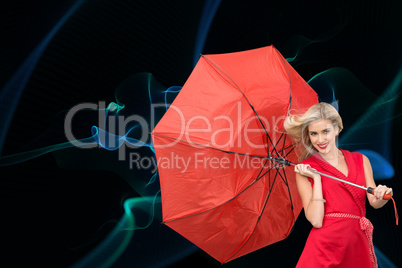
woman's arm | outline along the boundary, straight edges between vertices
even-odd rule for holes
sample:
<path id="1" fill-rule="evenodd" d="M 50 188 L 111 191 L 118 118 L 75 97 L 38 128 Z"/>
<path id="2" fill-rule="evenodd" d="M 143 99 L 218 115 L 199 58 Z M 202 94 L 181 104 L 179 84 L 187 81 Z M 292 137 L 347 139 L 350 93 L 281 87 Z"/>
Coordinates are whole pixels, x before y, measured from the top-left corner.
<path id="1" fill-rule="evenodd" d="M 377 209 L 380 208 L 385 205 L 388 201 L 381 198 L 386 194 L 390 194 L 392 197 L 393 193 L 392 188 L 389 188 L 385 186 L 381 185 L 376 186 L 376 185 L 374 181 L 372 169 L 369 159 L 365 156 L 363 154 L 363 164 L 365 177 L 366 187 L 371 187 L 375 189 L 373 194 L 371 194 L 367 193 L 367 197 L 369 202 L 372 207 Z"/>
<path id="2" fill-rule="evenodd" d="M 322 191 L 321 176 L 312 172 L 308 170 L 309 165 L 300 164 L 295 166 L 296 177 L 296 181 L 300 197 L 301 197 L 306 217 L 309 222 L 316 228 L 321 228 L 322 226 L 324 214 L 324 203 Z M 314 182 L 313 188 L 307 177 L 313 178 Z"/>

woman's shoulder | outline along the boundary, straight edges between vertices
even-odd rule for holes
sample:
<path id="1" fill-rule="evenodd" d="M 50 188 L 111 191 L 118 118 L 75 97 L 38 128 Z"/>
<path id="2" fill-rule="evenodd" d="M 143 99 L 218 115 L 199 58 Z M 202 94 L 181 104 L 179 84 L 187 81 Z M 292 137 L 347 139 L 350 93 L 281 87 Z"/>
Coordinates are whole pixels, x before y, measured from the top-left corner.
<path id="1" fill-rule="evenodd" d="M 346 150 L 342 150 L 344 157 L 353 163 L 358 166 L 370 166 L 370 164 L 369 160 L 363 153 L 359 152 L 351 152 Z"/>
<path id="2" fill-rule="evenodd" d="M 347 156 L 345 155 L 349 155 L 355 159 L 359 159 L 358 160 L 362 159 L 367 158 L 365 155 L 360 152 L 349 152 L 351 151 L 341 149 L 341 150 L 345 157 Z"/>

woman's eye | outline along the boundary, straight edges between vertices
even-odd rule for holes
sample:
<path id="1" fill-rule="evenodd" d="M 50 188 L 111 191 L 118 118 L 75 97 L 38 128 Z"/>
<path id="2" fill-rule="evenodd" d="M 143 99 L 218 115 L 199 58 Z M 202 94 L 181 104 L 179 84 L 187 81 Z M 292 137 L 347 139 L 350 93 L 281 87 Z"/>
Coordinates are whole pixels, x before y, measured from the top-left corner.
<path id="1" fill-rule="evenodd" d="M 330 132 L 328 129 L 327 129 L 322 132 L 325 134 L 326 134 Z"/>

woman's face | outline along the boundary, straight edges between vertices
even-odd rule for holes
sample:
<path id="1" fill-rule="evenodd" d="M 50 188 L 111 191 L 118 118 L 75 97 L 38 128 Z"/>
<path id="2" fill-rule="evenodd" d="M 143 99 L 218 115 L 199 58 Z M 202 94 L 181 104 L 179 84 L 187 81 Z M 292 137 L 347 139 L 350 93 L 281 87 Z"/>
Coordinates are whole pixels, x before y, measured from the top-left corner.
<path id="1" fill-rule="evenodd" d="M 322 119 L 317 121 L 312 122 L 308 127 L 308 134 L 311 142 L 315 149 L 321 154 L 327 154 L 337 149 L 335 141 L 336 141 L 337 132 L 337 128 L 335 129 L 330 120 Z"/>

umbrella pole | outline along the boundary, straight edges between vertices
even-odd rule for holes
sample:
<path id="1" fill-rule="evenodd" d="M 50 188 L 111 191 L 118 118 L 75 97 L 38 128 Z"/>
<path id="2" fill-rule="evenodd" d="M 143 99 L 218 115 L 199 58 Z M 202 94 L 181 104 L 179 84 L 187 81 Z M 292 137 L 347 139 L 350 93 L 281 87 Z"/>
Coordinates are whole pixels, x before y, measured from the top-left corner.
<path id="1" fill-rule="evenodd" d="M 353 186 L 364 190 L 371 194 L 373 194 L 374 188 L 370 187 L 366 187 L 356 184 L 350 182 L 333 176 L 320 172 L 312 168 L 308 168 L 311 172 L 330 178 L 336 180 Z M 275 161 L 279 163 L 280 164 L 282 164 L 290 166 L 296 166 L 296 164 L 282 158 L 270 157 L 267 158 L 270 160 Z M 384 200 L 388 200 L 392 199 L 391 195 L 387 194 L 384 194 L 383 198 Z"/>

